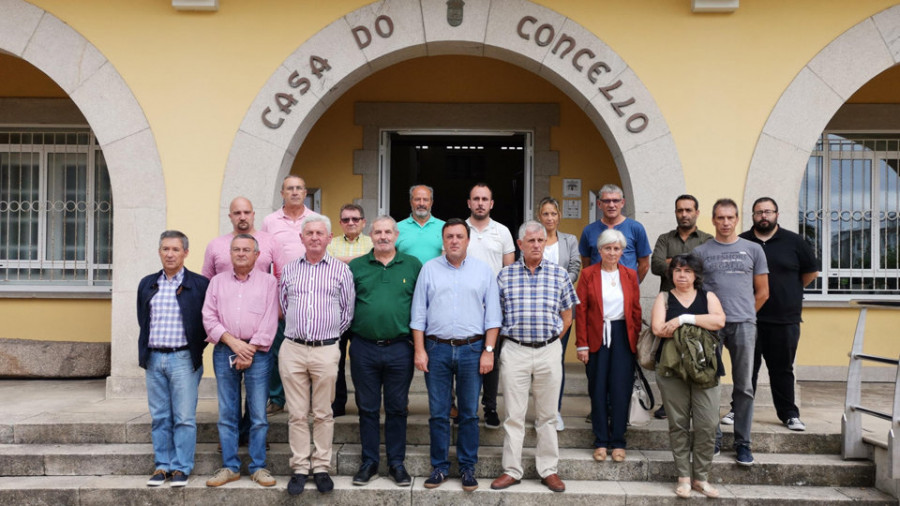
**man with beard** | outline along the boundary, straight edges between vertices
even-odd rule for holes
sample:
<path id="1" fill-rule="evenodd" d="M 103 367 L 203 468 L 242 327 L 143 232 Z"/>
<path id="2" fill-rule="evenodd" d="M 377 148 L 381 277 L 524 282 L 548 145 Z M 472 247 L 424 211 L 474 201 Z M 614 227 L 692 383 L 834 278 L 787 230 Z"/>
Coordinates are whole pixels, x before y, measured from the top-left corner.
<path id="1" fill-rule="evenodd" d="M 778 225 L 778 207 L 775 201 L 767 196 L 754 201 L 752 218 L 754 223 L 752 230 L 739 234 L 743 238 L 761 245 L 765 253 L 770 274 L 768 278 L 769 298 L 757 313 L 757 335 L 752 382 L 755 394 L 759 370 L 764 358 L 768 369 L 772 394 L 777 416 L 792 431 L 805 431 L 805 424 L 799 419 L 799 411 L 795 402 L 793 365 L 799 341 L 803 293 L 803 289 L 818 277 L 819 266 L 813 250 L 800 235 L 784 229 Z"/>
<path id="2" fill-rule="evenodd" d="M 410 217 L 398 223 L 399 234 L 396 247 L 399 252 L 415 256 L 423 265 L 428 261 L 441 255 L 443 246 L 442 231 L 444 221 L 431 216 L 431 210 L 433 203 L 433 189 L 425 185 L 417 185 L 410 188 L 410 203 L 412 212 Z"/>
<path id="3" fill-rule="evenodd" d="M 699 205 L 697 200 L 694 196 L 686 194 L 678 197 L 675 202 L 675 213 L 677 224 L 677 228 L 660 235 L 656 242 L 651 259 L 651 272 L 661 278 L 660 287 L 660 292 L 665 292 L 674 288 L 672 281 L 667 278 L 666 273 L 670 261 L 675 255 L 691 253 L 697 247 L 713 237 L 711 235 L 698 229 L 696 222 L 699 215 Z"/>
<path id="4" fill-rule="evenodd" d="M 466 221 L 470 228 L 472 236 L 467 247 L 467 255 L 485 262 L 490 266 L 494 275 L 498 275 L 502 268 L 515 262 L 515 246 L 509 228 L 489 218 L 494 204 L 491 190 L 485 183 L 478 183 L 471 188 L 467 205 L 470 210 L 470 216 Z M 502 339 L 498 339 L 494 355 L 494 369 L 484 376 L 482 402 L 484 413 L 484 426 L 489 429 L 499 429 L 500 423 L 497 408 L 497 396 L 499 385 L 499 358 L 502 348 Z"/>

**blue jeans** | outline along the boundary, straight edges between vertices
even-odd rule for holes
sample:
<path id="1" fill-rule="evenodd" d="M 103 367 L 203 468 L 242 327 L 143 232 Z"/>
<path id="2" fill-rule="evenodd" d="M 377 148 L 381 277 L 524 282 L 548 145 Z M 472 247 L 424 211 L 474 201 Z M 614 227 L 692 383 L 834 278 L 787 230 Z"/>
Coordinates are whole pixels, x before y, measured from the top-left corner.
<path id="1" fill-rule="evenodd" d="M 414 371 L 413 358 L 413 347 L 411 341 L 393 343 L 386 346 L 380 346 L 358 335 L 354 335 L 350 342 L 350 363 L 351 375 L 355 389 L 355 397 L 359 413 L 360 438 L 362 446 L 362 464 L 378 463 L 380 436 L 379 425 L 382 390 L 384 394 L 384 405 L 385 415 L 384 430 L 386 454 L 389 467 L 403 464 L 406 452 L 407 417 L 408 395 Z"/>
<path id="2" fill-rule="evenodd" d="M 587 369 L 591 402 L 591 420 L 593 432 L 595 436 L 594 447 L 618 449 L 626 446 L 625 435 L 629 412 L 629 407 L 634 381 L 634 356 L 631 350 L 627 334 L 626 323 L 622 320 L 612 322 L 611 347 L 602 346 L 597 352 L 589 353 Z"/>
<path id="3" fill-rule="evenodd" d="M 198 398 L 198 389 L 203 370 L 202 365 L 195 372 L 189 350 L 170 353 L 163 353 L 150 351 L 145 375 L 149 410 L 151 417 L 151 431 L 154 453 L 155 467 L 169 472 L 180 471 L 189 476 L 193 468 L 196 443 L 196 413 Z"/>
<path id="4" fill-rule="evenodd" d="M 479 444 L 479 420 L 477 414 L 478 399 L 482 382 L 479 366 L 483 347 L 483 340 L 462 346 L 453 346 L 426 339 L 425 346 L 429 359 L 428 366 L 429 372 L 425 373 L 425 379 L 428 392 L 430 417 L 429 422 L 431 463 L 433 468 L 448 473 L 449 467 L 451 386 L 455 376 L 459 419 L 457 435 L 457 456 L 460 470 L 473 469 L 476 463 Z"/>
<path id="5" fill-rule="evenodd" d="M 219 413 L 218 426 L 219 437 L 222 449 L 223 466 L 235 472 L 240 472 L 241 461 L 238 456 L 238 427 L 241 416 L 241 381 L 243 377 L 247 399 L 247 411 L 250 419 L 249 440 L 249 453 L 251 460 L 248 467 L 251 474 L 260 469 L 266 467 L 266 441 L 268 426 L 266 407 L 270 372 L 272 365 L 272 356 L 269 352 L 256 351 L 250 367 L 244 370 L 237 370 L 229 365 L 229 357 L 234 354 L 227 345 L 220 343 L 215 346 L 213 354 L 213 362 L 217 384 L 218 409 Z"/>

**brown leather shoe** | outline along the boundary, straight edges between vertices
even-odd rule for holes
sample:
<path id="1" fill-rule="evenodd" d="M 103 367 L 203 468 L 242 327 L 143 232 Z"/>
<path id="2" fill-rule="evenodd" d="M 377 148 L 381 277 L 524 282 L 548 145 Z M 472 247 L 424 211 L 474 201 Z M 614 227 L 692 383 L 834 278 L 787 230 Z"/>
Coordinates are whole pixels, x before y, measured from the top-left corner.
<path id="1" fill-rule="evenodd" d="M 491 484 L 491 489 L 496 490 L 502 490 L 514 485 L 518 484 L 522 481 L 512 477 L 511 475 L 504 473 L 494 480 Z"/>
<path id="2" fill-rule="evenodd" d="M 566 488 L 564 483 L 557 474 L 551 474 L 546 477 L 541 479 L 541 483 L 549 488 L 552 492 L 564 492 Z"/>
<path id="3" fill-rule="evenodd" d="M 625 449 L 619 448 L 615 449 L 613 449 L 612 454 L 612 460 L 615 462 L 622 462 L 625 460 L 626 454 Z"/>
<path id="4" fill-rule="evenodd" d="M 605 461 L 607 457 L 607 448 L 603 447 L 599 447 L 594 449 L 593 456 L 593 460 L 600 462 Z"/>

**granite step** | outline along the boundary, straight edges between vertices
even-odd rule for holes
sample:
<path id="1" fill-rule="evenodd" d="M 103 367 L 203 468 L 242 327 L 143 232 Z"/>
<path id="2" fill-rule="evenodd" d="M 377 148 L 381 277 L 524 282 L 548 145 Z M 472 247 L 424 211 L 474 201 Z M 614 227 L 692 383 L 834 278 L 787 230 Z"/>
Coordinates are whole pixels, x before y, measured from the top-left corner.
<path id="1" fill-rule="evenodd" d="M 98 445 L 0 445 L 0 476 L 76 475 L 106 475 L 151 474 L 153 470 L 153 453 L 151 444 L 102 444 Z M 724 452 L 714 460 L 710 479 L 717 483 L 770 485 L 821 486 L 873 486 L 875 466 L 871 461 L 845 461 L 836 455 L 770 454 L 758 453 L 754 465 L 748 468 L 735 465 L 733 452 Z M 625 462 L 616 464 L 610 460 L 600 463 L 593 461 L 591 449 L 561 449 L 558 469 L 561 476 L 575 480 L 668 481 L 676 474 L 671 451 L 629 450 Z M 333 472 L 338 475 L 354 475 L 361 463 L 361 446 L 354 444 L 335 445 L 332 463 Z M 197 444 L 193 475 L 210 476 L 223 464 L 215 444 Z M 479 478 L 492 479 L 503 472 L 501 447 L 482 447 L 479 451 L 479 462 L 475 470 Z M 431 470 L 428 446 L 412 445 L 407 447 L 406 467 L 412 476 L 427 476 Z M 268 469 L 275 474 L 290 474 L 289 460 L 291 452 L 287 443 L 272 444 L 268 454 Z M 523 466 L 526 478 L 537 479 L 533 448 L 526 447 L 523 452 Z M 243 447 L 240 452 L 246 474 L 247 452 Z M 387 474 L 386 463 L 382 462 L 381 475 Z M 454 465 L 450 474 L 457 473 Z M 455 457 L 455 449 L 451 449 L 451 455 Z"/>
<path id="2" fill-rule="evenodd" d="M 41 413 L 9 424 L 1 433 L 0 444 L 81 444 L 104 443 L 147 443 L 151 442 L 149 413 L 134 410 L 109 413 Z M 756 417 L 751 436 L 754 451 L 758 453 L 840 454 L 840 421 L 811 418 L 807 420 L 808 428 L 807 432 L 791 432 L 772 415 L 761 414 Z M 668 426 L 666 420 L 652 420 L 648 425 L 629 427 L 627 433 L 628 447 L 649 450 L 669 450 Z M 558 433 L 560 448 L 589 448 L 594 440 L 590 425 L 582 415 L 563 417 L 566 429 Z M 411 403 L 411 414 L 408 419 L 407 442 L 413 445 L 428 445 L 429 441 L 428 415 Z M 348 409 L 348 415 L 335 418 L 334 443 L 359 443 L 358 419 L 354 409 Z M 213 443 L 218 441 L 215 411 L 198 411 L 198 443 Z M 286 443 L 288 439 L 288 413 L 282 413 L 269 417 L 268 440 L 273 443 Z M 502 429 L 490 430 L 481 426 L 480 437 L 482 446 L 502 446 L 504 434 Z M 530 418 L 526 422 L 525 446 L 533 446 L 537 438 Z M 723 425 L 723 448 L 730 448 L 733 440 L 733 427 Z M 455 441 L 456 428 L 452 428 L 450 437 Z"/>
<path id="3" fill-rule="evenodd" d="M 696 491 L 689 502 L 676 498 L 673 492 L 673 483 L 632 481 L 566 481 L 567 491 L 560 494 L 551 492 L 534 480 L 527 480 L 504 491 L 492 491 L 487 480 L 482 480 L 479 489 L 472 493 L 463 492 L 458 481 L 452 479 L 437 489 L 430 490 L 423 488 L 423 478 L 415 478 L 411 487 L 397 487 L 387 478 L 379 478 L 363 487 L 355 487 L 348 476 L 335 476 L 335 489 L 330 494 L 319 494 L 310 482 L 308 488 L 300 497 L 291 497 L 285 492 L 289 476 L 276 476 L 277 484 L 270 488 L 263 488 L 245 478 L 218 488 L 205 487 L 203 477 L 192 477 L 185 488 L 158 487 L 150 488 L 145 486 L 147 475 L 129 476 L 46 477 L 0 477 L 0 504 L 107 505 L 139 505 L 205 506 L 263 504 L 271 505 L 318 504 L 341 505 L 377 504 L 387 506 L 454 506 L 464 504 L 489 506 L 498 505 L 544 506 L 551 501 L 555 505 L 681 505 L 706 500 Z M 858 506 L 897 505 L 897 500 L 873 488 L 830 486 L 817 487 L 738 485 L 718 485 L 721 496 L 715 504 L 732 505 L 739 504 L 809 506 L 852 504 Z"/>

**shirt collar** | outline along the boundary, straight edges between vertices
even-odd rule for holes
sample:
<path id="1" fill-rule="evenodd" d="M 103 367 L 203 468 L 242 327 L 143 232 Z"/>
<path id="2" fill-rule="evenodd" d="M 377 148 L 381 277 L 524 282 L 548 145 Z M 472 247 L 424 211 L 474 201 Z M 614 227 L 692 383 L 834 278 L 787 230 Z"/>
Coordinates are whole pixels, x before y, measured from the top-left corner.
<path id="1" fill-rule="evenodd" d="M 183 282 L 185 275 L 185 268 L 182 266 L 178 273 L 174 276 L 171 282 L 169 281 L 167 276 L 164 270 L 162 271 L 158 280 L 160 282 L 172 283 L 180 286 Z"/>

